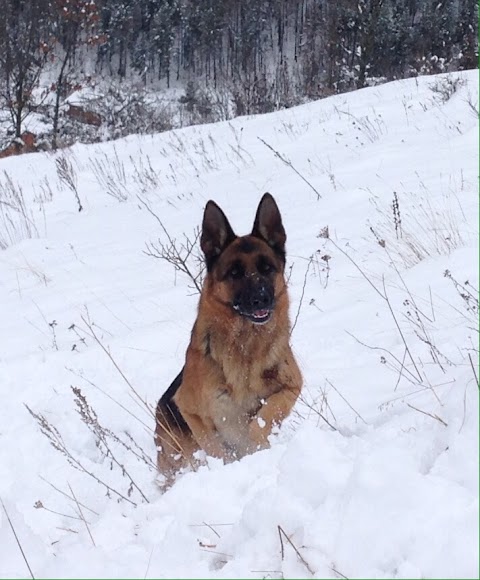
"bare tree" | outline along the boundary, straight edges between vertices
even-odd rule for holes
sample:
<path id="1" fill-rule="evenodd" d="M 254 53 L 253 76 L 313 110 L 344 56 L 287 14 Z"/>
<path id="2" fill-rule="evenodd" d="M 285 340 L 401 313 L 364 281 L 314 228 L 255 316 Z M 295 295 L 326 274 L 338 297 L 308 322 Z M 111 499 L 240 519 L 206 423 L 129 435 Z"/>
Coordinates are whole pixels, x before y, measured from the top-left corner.
<path id="1" fill-rule="evenodd" d="M 51 20 L 51 35 L 55 41 L 55 49 L 53 53 L 53 61 L 57 66 L 57 72 L 55 86 L 55 97 L 53 115 L 53 127 L 52 146 L 55 150 L 58 144 L 59 118 L 61 101 L 66 97 L 69 85 L 69 78 L 74 68 L 75 53 L 81 43 L 90 46 L 96 44 L 97 34 L 97 24 L 100 19 L 97 5 L 90 0 L 77 0 L 73 2 L 66 0 L 56 0 L 55 11 Z"/>
<path id="2" fill-rule="evenodd" d="M 50 39 L 47 26 L 50 4 L 47 0 L 0 0 L 0 95 L 10 114 L 16 138 L 21 136 L 23 122 L 32 110 L 32 97 L 33 91 L 37 86 L 41 73 L 51 49 Z"/>

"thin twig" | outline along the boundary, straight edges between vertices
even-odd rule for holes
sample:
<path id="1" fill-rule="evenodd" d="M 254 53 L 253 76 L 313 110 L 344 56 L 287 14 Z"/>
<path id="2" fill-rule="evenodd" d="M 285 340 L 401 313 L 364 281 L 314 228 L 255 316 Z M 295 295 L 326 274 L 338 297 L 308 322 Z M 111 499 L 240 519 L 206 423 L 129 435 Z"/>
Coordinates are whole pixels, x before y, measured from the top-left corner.
<path id="1" fill-rule="evenodd" d="M 196 231 L 192 242 L 185 234 L 186 242 L 178 249 L 176 240 L 172 238 L 161 219 L 141 197 L 137 196 L 140 202 L 156 220 L 160 226 L 168 241 L 169 246 L 165 246 L 159 239 L 159 248 L 153 244 L 146 244 L 147 250 L 145 254 L 152 257 L 163 259 L 174 266 L 175 270 L 181 271 L 191 279 L 197 292 L 201 294 L 202 286 L 202 279 L 203 267 L 195 274 L 188 265 L 188 261 L 197 245 L 200 235 L 200 230 Z M 184 249 L 184 255 L 180 252 Z"/>
<path id="2" fill-rule="evenodd" d="M 91 471 L 86 468 L 77 457 L 74 456 L 68 448 L 63 439 L 59 431 L 42 415 L 34 412 L 24 403 L 24 405 L 32 416 L 37 422 L 42 432 L 48 439 L 54 448 L 65 456 L 70 464 L 77 469 L 85 473 L 94 479 L 108 490 L 114 493 L 118 496 L 136 507 L 137 504 L 107 484 Z"/>
<path id="3" fill-rule="evenodd" d="M 144 580 L 145 580 L 148 574 L 152 557 L 155 547 L 154 545 L 151 550 L 148 562 L 146 572 L 145 570 Z"/>
<path id="4" fill-rule="evenodd" d="M 336 568 L 332 566 L 330 567 L 333 572 L 342 578 L 349 580 L 348 577 L 343 574 L 336 569 Z"/>
<path id="5" fill-rule="evenodd" d="M 203 526 L 204 525 L 210 529 L 216 536 L 220 538 L 221 537 L 219 533 L 209 524 L 205 522 L 203 522 Z"/>
<path id="6" fill-rule="evenodd" d="M 212 549 L 200 548 L 200 551 L 202 551 L 213 554 L 216 554 L 228 557 L 229 558 L 233 558 L 234 556 L 230 554 L 213 550 Z"/>
<path id="7" fill-rule="evenodd" d="M 355 267 L 359 271 L 362 276 L 370 285 L 375 291 L 378 294 L 385 300 L 386 298 L 381 292 L 373 283 L 370 279 L 358 265 L 352 257 L 344 250 L 330 237 L 327 238 L 333 244 L 335 248 L 343 254 Z"/>
<path id="8" fill-rule="evenodd" d="M 278 525 L 278 530 L 280 538 L 281 538 L 281 534 L 282 534 L 294 550 L 300 560 L 304 565 L 310 573 L 313 577 L 314 576 L 314 572 L 311 568 L 308 563 L 303 557 L 297 548 L 280 525 Z M 281 548 L 282 558 L 283 560 L 284 552 L 283 547 L 283 543 L 281 540 Z"/>
<path id="9" fill-rule="evenodd" d="M 69 483 L 67 481 L 67 484 L 74 499 L 80 516 L 85 525 L 92 542 L 93 546 L 96 547 L 96 545 L 92 535 L 88 524 L 84 516 L 80 505 L 77 500 L 72 488 L 71 487 Z"/>
<path id="10" fill-rule="evenodd" d="M 379 410 L 390 404 L 397 402 L 395 401 L 403 400 L 408 397 L 411 397 L 423 392 L 432 390 L 438 401 L 438 397 L 435 393 L 433 386 L 429 385 L 430 386 L 422 386 L 418 389 L 405 394 L 403 394 L 385 401 L 378 406 Z M 438 384 L 435 385 L 435 388 L 453 384 L 457 381 L 453 380 Z"/>
<path id="11" fill-rule="evenodd" d="M 405 361 L 407 353 L 406 348 L 404 351 L 403 358 L 401 364 L 401 368 L 400 370 L 402 371 L 405 367 Z M 400 382 L 402 376 L 402 372 L 401 372 L 400 372 L 398 376 L 396 384 L 394 388 L 394 391 L 396 391 L 400 383 Z"/>
<path id="12" fill-rule="evenodd" d="M 314 404 L 309 404 L 302 395 L 300 395 L 299 400 L 301 402 L 320 417 L 332 430 L 337 431 L 339 430 L 333 425 L 327 419 L 322 412 L 315 408 Z"/>
<path id="13" fill-rule="evenodd" d="M 26 565 L 28 569 L 32 579 L 35 580 L 35 577 L 32 571 L 21 544 L 14 527 L 6 508 L 4 504 L 3 499 L 0 498 L 1 503 L 9 524 L 18 546 Z"/>
<path id="14" fill-rule="evenodd" d="M 290 332 L 290 337 L 293 333 L 293 332 L 298 320 L 300 312 L 303 302 L 305 291 L 307 280 L 307 278 L 311 264 L 312 264 L 313 256 L 309 258 L 309 261 L 305 272 L 304 279 L 302 288 L 302 292 L 300 300 L 295 319 Z"/>
<path id="15" fill-rule="evenodd" d="M 273 152 L 276 157 L 280 159 L 283 163 L 292 169 L 310 188 L 314 191 L 317 196 L 317 201 L 323 197 L 321 195 L 315 187 L 297 170 L 289 160 L 284 157 L 270 145 L 264 140 L 258 136 L 256 137 L 269 149 Z"/>
<path id="16" fill-rule="evenodd" d="M 60 489 L 43 477 L 43 476 L 39 475 L 39 478 L 50 486 L 59 493 L 66 497 L 67 498 L 72 501 L 76 501 L 73 498 L 66 493 Z M 97 516 L 99 516 L 99 514 L 84 504 L 79 502 L 81 506 Z"/>
<path id="17" fill-rule="evenodd" d="M 469 352 L 468 355 L 471 366 L 478 388 L 480 389 L 480 385 L 479 382 L 475 369 L 472 359 L 471 355 Z"/>
<path id="18" fill-rule="evenodd" d="M 135 487 L 146 502 L 149 503 L 149 501 L 143 492 L 135 482 L 132 477 L 123 464 L 118 461 L 107 441 L 107 437 L 111 438 L 116 442 L 135 455 L 139 459 L 145 461 L 144 457 L 139 455 L 127 444 L 114 433 L 102 426 L 99 422 L 98 417 L 95 411 L 90 405 L 85 397 L 79 388 L 72 387 L 75 403 L 77 407 L 77 411 L 82 421 L 97 439 L 97 443 L 101 442 L 103 446 L 99 446 L 101 452 L 106 458 L 110 458 L 120 469 L 123 475 L 127 476 L 131 483 L 131 487 Z M 131 488 L 129 488 L 129 496 L 130 494 Z"/>
<path id="19" fill-rule="evenodd" d="M 76 372 L 75 370 L 65 366 L 66 369 L 79 378 L 85 381 L 92 386 L 98 390 L 109 399 L 120 407 L 139 422 L 149 431 L 151 431 L 151 427 L 149 426 L 129 409 L 121 403 L 100 387 L 83 375 Z"/>
<path id="20" fill-rule="evenodd" d="M 281 551 L 281 556 L 282 562 L 284 559 L 284 548 L 283 539 L 280 526 L 278 524 L 277 528 L 279 536 Z"/>
<path id="21" fill-rule="evenodd" d="M 409 297 L 411 302 L 416 310 L 431 323 L 435 321 L 431 319 L 417 306 L 417 305 L 415 300 L 402 275 L 398 268 L 394 259 L 386 246 L 382 246 L 395 270 L 396 273 L 401 281 L 402 285 Z M 431 300 L 431 289 L 429 285 L 431 306 L 433 312 L 433 304 Z"/>
<path id="22" fill-rule="evenodd" d="M 429 284 L 429 290 L 430 300 L 432 315 L 433 321 L 436 322 L 435 315 L 435 311 L 434 311 L 432 295 L 431 287 Z"/>
<path id="23" fill-rule="evenodd" d="M 329 379 L 326 379 L 326 381 L 335 391 L 342 399 L 348 406 L 361 420 L 365 425 L 369 425 L 368 424 L 363 418 L 340 392 Z"/>
<path id="24" fill-rule="evenodd" d="M 434 419 L 440 422 L 446 427 L 448 427 L 448 424 L 436 414 L 432 414 L 422 410 L 408 403 L 406 403 L 407 406 L 425 415 L 429 416 Z"/>
<path id="25" fill-rule="evenodd" d="M 404 369 L 410 376 L 410 378 L 406 377 L 409 380 L 415 384 L 421 384 L 418 379 L 408 368 L 404 366 L 404 363 L 399 360 L 391 351 L 383 347 L 373 346 L 367 344 L 363 342 L 354 335 L 348 331 L 344 331 L 361 345 L 372 350 L 377 350 L 385 352 L 395 360 L 399 364 L 400 368 L 400 375 Z"/>
<path id="26" fill-rule="evenodd" d="M 395 324 L 404 344 L 405 348 L 421 382 L 422 382 L 422 378 L 420 373 L 415 362 L 399 324 L 396 317 L 392 307 L 386 291 L 385 280 L 384 276 L 382 276 L 382 281 L 384 292 L 385 298 Z"/>
<path id="27" fill-rule="evenodd" d="M 140 395 L 133 386 L 132 384 L 123 372 L 109 351 L 98 337 L 93 328 L 93 324 L 82 315 L 81 319 L 90 331 L 92 337 L 97 343 L 101 348 L 110 360 L 120 375 L 140 402 L 142 406 L 146 408 L 149 414 L 154 417 L 155 415 L 153 411 L 143 398 Z"/>
<path id="28" fill-rule="evenodd" d="M 36 503 L 35 501 L 34 508 L 37 509 L 43 509 L 48 512 L 53 514 L 72 519 L 78 520 L 82 519 L 80 517 L 62 513 L 51 509 L 44 506 L 42 502 L 39 499 Z"/>
<path id="29" fill-rule="evenodd" d="M 76 530 L 69 528 L 62 527 L 60 526 L 56 526 L 56 529 L 63 530 L 61 531 L 66 531 L 72 533 L 78 534 L 79 532 Z"/>

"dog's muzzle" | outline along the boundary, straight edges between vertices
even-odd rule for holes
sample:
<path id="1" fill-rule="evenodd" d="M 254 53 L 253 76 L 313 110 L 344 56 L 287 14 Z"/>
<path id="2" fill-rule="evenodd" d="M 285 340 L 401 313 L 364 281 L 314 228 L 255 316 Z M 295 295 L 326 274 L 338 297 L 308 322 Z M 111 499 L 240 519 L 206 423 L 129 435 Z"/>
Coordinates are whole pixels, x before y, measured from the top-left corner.
<path id="1" fill-rule="evenodd" d="M 274 308 L 274 296 L 273 289 L 264 284 L 255 284 L 247 288 L 239 294 L 233 304 L 234 310 L 240 315 L 246 318 L 255 324 L 264 324 L 268 322 L 272 316 Z"/>

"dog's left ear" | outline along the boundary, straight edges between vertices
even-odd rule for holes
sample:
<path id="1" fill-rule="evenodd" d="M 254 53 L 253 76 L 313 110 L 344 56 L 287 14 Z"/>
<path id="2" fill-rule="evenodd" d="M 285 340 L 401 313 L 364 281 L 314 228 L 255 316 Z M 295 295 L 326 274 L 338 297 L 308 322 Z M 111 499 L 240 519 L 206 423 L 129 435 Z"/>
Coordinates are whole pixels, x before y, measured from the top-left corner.
<path id="1" fill-rule="evenodd" d="M 285 261 L 285 250 L 286 234 L 282 222 L 281 216 L 277 205 L 272 195 L 266 192 L 260 201 L 253 226 L 252 235 L 262 239 Z"/>

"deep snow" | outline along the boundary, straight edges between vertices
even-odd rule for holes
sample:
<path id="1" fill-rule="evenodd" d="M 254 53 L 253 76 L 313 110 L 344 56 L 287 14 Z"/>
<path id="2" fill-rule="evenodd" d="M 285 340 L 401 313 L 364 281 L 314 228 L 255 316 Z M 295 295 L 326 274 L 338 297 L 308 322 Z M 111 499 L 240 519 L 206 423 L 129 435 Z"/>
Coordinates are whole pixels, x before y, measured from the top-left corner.
<path id="1" fill-rule="evenodd" d="M 460 296 L 478 289 L 478 116 L 478 73 L 471 72 L 401 81 L 334 97 L 278 113 L 149 136 L 132 136 L 112 143 L 74 147 L 56 154 L 34 154 L 0 161 L 1 236 L 9 247 L 0 252 L 0 494 L 35 577 L 209 577 L 280 578 L 285 577 L 478 578 L 478 391 L 469 357 L 478 366 L 478 302 Z M 213 458 L 196 473 L 185 473 L 163 496 L 155 481 L 152 416 L 133 390 L 152 407 L 181 367 L 198 299 L 187 277 L 165 262 L 145 255 L 146 244 L 167 237 L 145 205 L 155 212 L 179 247 L 201 222 L 203 207 L 210 197 L 222 206 L 237 233 L 250 231 L 257 202 L 266 190 L 276 197 L 286 225 L 291 299 L 292 343 L 305 379 L 303 398 L 272 441 L 272 448 L 227 465 Z M 120 466 L 108 458 L 77 412 L 71 387 L 80 388 L 104 427 L 126 442 L 130 451 L 110 437 L 107 442 Z M 5 515 L 0 507 L 0 577 L 25 577 L 29 574 Z M 58 430 L 66 447 L 84 468 L 128 499 L 122 499 L 73 466 L 49 442 L 24 404 Z M 7 174 L 22 190 L 34 237 L 24 239 L 25 219 L 6 203 Z M 57 177 L 56 160 L 63 157 L 71 163 L 83 209 L 79 214 L 73 192 Z M 456 85 L 446 102 L 435 87 Z M 396 195 L 401 213 L 396 228 L 392 206 Z M 80 504 L 89 529 L 81 520 L 72 492 Z M 282 162 L 259 138 L 292 164 Z M 457 291 L 446 270 L 464 287 Z"/>

